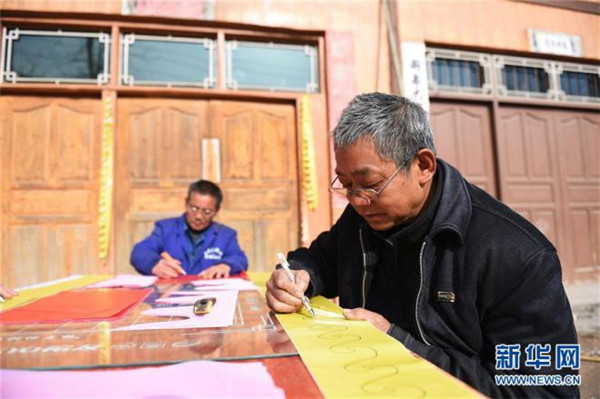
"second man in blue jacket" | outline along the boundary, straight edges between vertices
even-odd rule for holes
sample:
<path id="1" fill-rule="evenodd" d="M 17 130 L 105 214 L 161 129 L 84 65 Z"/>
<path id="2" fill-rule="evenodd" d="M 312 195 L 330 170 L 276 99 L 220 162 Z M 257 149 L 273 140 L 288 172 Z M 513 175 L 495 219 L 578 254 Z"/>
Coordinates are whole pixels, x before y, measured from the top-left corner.
<path id="1" fill-rule="evenodd" d="M 132 252 L 130 261 L 137 271 L 146 275 L 155 275 L 161 278 L 175 278 L 184 271 L 187 275 L 194 274 L 209 278 L 225 278 L 248 269 L 248 259 L 238 244 L 236 231 L 213 220 L 219 210 L 223 196 L 219 187 L 210 181 L 202 180 L 190 184 L 185 202 L 185 213 L 179 217 L 157 221 L 151 235 L 135 245 Z"/>

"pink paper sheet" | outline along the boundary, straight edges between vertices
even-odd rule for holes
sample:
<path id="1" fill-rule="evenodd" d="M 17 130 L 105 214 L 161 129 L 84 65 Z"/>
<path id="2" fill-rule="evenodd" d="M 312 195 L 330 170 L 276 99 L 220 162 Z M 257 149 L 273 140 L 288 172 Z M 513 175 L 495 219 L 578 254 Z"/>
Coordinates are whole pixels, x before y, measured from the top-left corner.
<path id="1" fill-rule="evenodd" d="M 205 361 L 191 361 L 168 366 L 139 368 L 128 370 L 72 371 L 37 371 L 0 369 L 0 398 L 64 398 L 68 397 L 103 398 L 209 398 L 239 397 L 284 398 L 284 392 L 276 386 L 264 366 L 258 362 L 242 363 Z"/>

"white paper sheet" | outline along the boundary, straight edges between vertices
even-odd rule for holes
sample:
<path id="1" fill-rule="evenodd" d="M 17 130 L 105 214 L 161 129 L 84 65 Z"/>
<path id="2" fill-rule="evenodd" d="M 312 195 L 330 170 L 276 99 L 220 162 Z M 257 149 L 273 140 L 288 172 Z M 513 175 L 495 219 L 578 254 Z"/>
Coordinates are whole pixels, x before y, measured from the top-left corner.
<path id="1" fill-rule="evenodd" d="M 204 328 L 225 327 L 233 324 L 234 316 L 238 293 L 237 291 L 223 291 L 219 292 L 214 292 L 211 296 L 217 299 L 209 314 L 201 315 L 193 315 L 193 306 L 185 306 L 163 307 L 151 309 L 142 312 L 142 316 L 179 317 L 187 317 L 187 319 L 135 324 L 128 326 L 113 329 L 113 331 L 132 331 L 143 330 L 166 329 L 197 328 Z"/>
<path id="2" fill-rule="evenodd" d="M 153 284 L 158 280 L 158 276 L 149 276 L 126 274 L 120 274 L 115 277 L 87 286 L 86 288 L 110 288 L 123 287 L 140 288 L 147 287 Z"/>

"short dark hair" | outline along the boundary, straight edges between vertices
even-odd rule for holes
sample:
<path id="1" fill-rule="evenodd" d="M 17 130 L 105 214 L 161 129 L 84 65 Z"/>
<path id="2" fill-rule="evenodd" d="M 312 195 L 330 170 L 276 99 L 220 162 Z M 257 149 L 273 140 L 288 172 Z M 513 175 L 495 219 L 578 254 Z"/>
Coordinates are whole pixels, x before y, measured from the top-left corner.
<path id="1" fill-rule="evenodd" d="M 190 199 L 193 192 L 214 197 L 216 199 L 216 203 L 217 209 L 219 209 L 223 198 L 222 192 L 218 185 L 210 181 L 206 180 L 201 180 L 191 183 L 188 189 L 188 193 L 186 199 L 186 201 Z"/>

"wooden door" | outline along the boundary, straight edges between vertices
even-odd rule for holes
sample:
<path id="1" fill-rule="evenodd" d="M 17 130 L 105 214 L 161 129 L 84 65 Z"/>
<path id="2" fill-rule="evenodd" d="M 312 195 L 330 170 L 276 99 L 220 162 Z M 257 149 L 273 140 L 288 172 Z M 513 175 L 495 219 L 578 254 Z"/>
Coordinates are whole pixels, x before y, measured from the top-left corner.
<path id="1" fill-rule="evenodd" d="M 299 217 L 297 152 L 295 128 L 295 108 L 290 105 L 262 104 L 252 104 L 237 102 L 213 101 L 211 105 L 213 136 L 219 140 L 221 151 L 220 185 L 224 193 L 224 200 L 220 216 L 222 221 L 237 230 L 241 246 L 248 256 L 250 270 L 271 270 L 277 262 L 276 253 L 295 249 L 299 244 Z"/>
<path id="2" fill-rule="evenodd" d="M 155 221 L 179 215 L 184 211 L 184 200 L 190 183 L 203 177 L 219 184 L 224 194 L 224 201 L 216 220 L 236 229 L 241 247 L 247 253 L 251 270 L 269 270 L 276 264 L 276 252 L 295 248 L 299 244 L 298 225 L 298 191 L 294 106 L 237 102 L 190 100 L 119 99 L 118 122 L 115 222 L 116 270 L 122 272 L 132 272 L 129 257 L 133 245 L 151 232 Z"/>
<path id="3" fill-rule="evenodd" d="M 553 111 L 558 158 L 561 194 L 564 199 L 562 211 L 566 224 L 565 238 L 566 246 L 562 255 L 563 262 L 567 267 L 563 267 L 565 278 L 569 281 L 597 281 L 600 276 L 600 116 L 596 113 L 586 113 L 574 111 Z"/>
<path id="4" fill-rule="evenodd" d="M 553 116 L 551 111 L 535 109 L 510 108 L 506 107 L 499 110 L 498 155 L 503 197 L 503 201 L 533 223 L 554 243 L 562 257 L 565 249 L 564 220 L 560 211 L 562 204 L 560 192 L 558 156 L 553 124 Z"/>
<path id="5" fill-rule="evenodd" d="M 20 286 L 62 277 L 77 273 L 98 273 L 98 250 L 96 225 L 98 212 L 97 208 L 98 198 L 102 104 L 100 99 L 74 99 L 47 97 L 5 97 L 0 98 L 0 151 L 2 206 L 1 216 L 2 232 L 0 237 L 2 282 L 11 286 Z"/>
<path id="6" fill-rule="evenodd" d="M 432 102 L 430 114 L 437 155 L 458 169 L 471 183 L 475 184 L 497 199 L 496 176 L 493 157 L 493 151 L 489 108 L 484 105 L 476 105 L 456 103 L 446 103 Z"/>
<path id="7" fill-rule="evenodd" d="M 176 216 L 184 212 L 184 203 L 188 187 L 190 183 L 201 178 L 202 164 L 202 139 L 209 135 L 207 109 L 208 101 L 163 99 L 119 99 L 118 104 L 118 128 L 116 160 L 115 207 L 115 227 L 116 271 L 124 273 L 134 271 L 128 262 L 133 245 L 145 237 L 152 231 L 155 220 Z"/>

